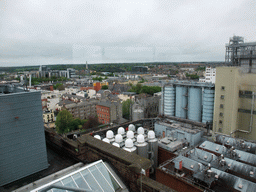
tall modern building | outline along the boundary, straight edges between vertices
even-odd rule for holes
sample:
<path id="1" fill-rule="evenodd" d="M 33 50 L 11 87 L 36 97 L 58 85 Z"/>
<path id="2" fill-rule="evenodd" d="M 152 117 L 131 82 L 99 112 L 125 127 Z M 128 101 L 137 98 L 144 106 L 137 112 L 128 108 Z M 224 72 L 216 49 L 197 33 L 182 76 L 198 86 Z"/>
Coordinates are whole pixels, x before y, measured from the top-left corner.
<path id="1" fill-rule="evenodd" d="M 43 123 L 42 111 L 41 96 L 40 92 L 30 92 L 23 90 L 23 89 L 8 85 L 0 85 L 0 186 L 4 185 L 27 176 L 47 168 L 48 167 L 46 147 Z"/>
<path id="2" fill-rule="evenodd" d="M 249 73 L 244 70 L 244 68 L 234 67 L 218 67 L 216 72 L 215 97 L 214 113 L 213 130 L 216 133 L 220 133 L 242 138 L 256 140 L 256 109 L 255 105 L 256 87 L 256 73 Z"/>

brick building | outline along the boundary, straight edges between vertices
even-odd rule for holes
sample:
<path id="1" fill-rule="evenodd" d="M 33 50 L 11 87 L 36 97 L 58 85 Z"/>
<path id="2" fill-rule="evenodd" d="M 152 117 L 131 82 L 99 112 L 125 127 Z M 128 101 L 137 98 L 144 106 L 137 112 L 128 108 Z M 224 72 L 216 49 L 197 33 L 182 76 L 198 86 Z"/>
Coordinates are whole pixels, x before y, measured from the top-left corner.
<path id="1" fill-rule="evenodd" d="M 82 102 L 69 104 L 62 106 L 65 108 L 72 114 L 74 118 L 87 119 L 91 116 L 93 116 L 93 117 L 97 115 L 96 109 L 96 105 L 98 102 L 98 100 L 92 99 L 91 100 L 87 100 Z"/>
<path id="2" fill-rule="evenodd" d="M 122 118 L 122 106 L 120 102 L 119 101 L 113 102 L 107 100 L 105 101 L 101 101 L 97 106 L 96 104 L 96 109 L 99 122 L 103 124 L 113 123 L 114 122 L 118 123 Z"/>

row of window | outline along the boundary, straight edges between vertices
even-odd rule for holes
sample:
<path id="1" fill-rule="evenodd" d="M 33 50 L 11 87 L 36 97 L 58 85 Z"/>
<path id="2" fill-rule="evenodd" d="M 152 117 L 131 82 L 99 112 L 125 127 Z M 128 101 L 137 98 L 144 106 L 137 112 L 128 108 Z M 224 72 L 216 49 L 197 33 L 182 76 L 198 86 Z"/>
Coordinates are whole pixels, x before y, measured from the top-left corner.
<path id="1" fill-rule="evenodd" d="M 99 114 L 99 117 L 106 118 L 108 119 L 109 117 L 109 115 L 103 114 Z"/>
<path id="2" fill-rule="evenodd" d="M 109 110 L 108 109 L 100 108 L 98 108 L 98 111 L 107 112 L 108 114 Z"/>
<path id="3" fill-rule="evenodd" d="M 221 125 L 223 124 L 223 120 L 221 118 L 219 121 L 220 126 Z M 223 111 L 222 113 L 221 111 L 219 114 L 220 117 L 223 117 L 224 115 Z M 221 86 L 221 90 L 224 91 L 225 90 L 225 86 Z M 220 108 L 223 109 L 224 108 L 224 104 L 220 104 Z M 221 95 L 220 98 L 223 100 L 225 97 L 225 95 Z M 222 132 L 222 128 L 219 128 L 219 132 Z"/>

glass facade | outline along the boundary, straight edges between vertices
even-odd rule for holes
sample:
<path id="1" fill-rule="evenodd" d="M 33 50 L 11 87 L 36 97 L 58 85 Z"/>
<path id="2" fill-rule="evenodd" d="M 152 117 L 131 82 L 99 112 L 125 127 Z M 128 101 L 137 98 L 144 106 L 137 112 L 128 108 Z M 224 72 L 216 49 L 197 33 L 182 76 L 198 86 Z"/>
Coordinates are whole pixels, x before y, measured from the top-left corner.
<path id="1" fill-rule="evenodd" d="M 96 162 L 86 166 L 80 169 L 60 178 L 31 191 L 32 192 L 39 192 L 43 191 L 46 187 L 48 187 L 52 185 L 57 185 L 67 187 L 76 188 L 95 191 L 96 192 L 100 192 L 104 191 L 109 192 L 113 191 L 114 192 L 122 188 L 121 184 L 118 181 L 110 170 L 104 163 L 102 160 Z M 46 192 L 69 192 L 69 190 L 59 189 L 55 188 L 51 188 Z"/>

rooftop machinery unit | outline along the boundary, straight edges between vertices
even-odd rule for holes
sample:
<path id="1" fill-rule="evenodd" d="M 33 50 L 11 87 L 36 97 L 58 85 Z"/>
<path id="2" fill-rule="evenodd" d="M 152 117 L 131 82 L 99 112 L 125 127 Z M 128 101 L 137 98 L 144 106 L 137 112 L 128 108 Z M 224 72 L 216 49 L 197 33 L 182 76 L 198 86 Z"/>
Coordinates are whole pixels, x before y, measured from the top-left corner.
<path id="1" fill-rule="evenodd" d="M 189 87 L 188 90 L 188 119 L 194 121 L 201 122 L 202 116 L 202 88 L 200 87 Z"/>
<path id="2" fill-rule="evenodd" d="M 101 140 L 101 139 L 100 135 L 95 135 L 94 138 Z"/>
<path id="3" fill-rule="evenodd" d="M 121 134 L 117 134 L 115 137 L 115 142 L 112 144 L 118 147 L 123 147 L 124 143 L 123 145 L 123 136 Z"/>
<path id="4" fill-rule="evenodd" d="M 109 143 L 113 143 L 115 141 L 114 134 L 112 130 L 108 130 L 106 133 L 106 138 L 111 142 Z"/>
<path id="5" fill-rule="evenodd" d="M 158 141 L 156 137 L 155 136 L 155 132 L 153 131 L 149 131 L 148 134 L 148 143 L 149 159 L 151 160 L 153 168 L 155 169 L 158 165 Z"/>
<path id="6" fill-rule="evenodd" d="M 137 143 L 136 141 L 135 145 L 137 148 L 137 154 L 143 157 L 148 158 L 148 143 L 145 142 L 145 140 L 144 135 L 140 134 L 137 136 Z"/>
<path id="7" fill-rule="evenodd" d="M 128 127 L 128 131 L 133 131 L 134 133 L 135 129 L 135 126 L 132 124 L 131 123 Z"/>
<path id="8" fill-rule="evenodd" d="M 129 152 L 137 154 L 137 149 L 134 145 L 133 141 L 132 140 L 128 138 L 125 142 L 125 147 L 123 147 L 123 149 Z"/>
<path id="9" fill-rule="evenodd" d="M 164 89 L 164 114 L 167 115 L 171 116 L 175 116 L 175 104 L 176 88 L 173 86 L 166 86 Z"/>
<path id="10" fill-rule="evenodd" d="M 186 119 L 187 117 L 187 107 L 188 101 L 187 103 L 188 99 L 188 87 L 184 86 L 176 86 L 176 101 L 175 116 L 178 117 Z"/>
<path id="11" fill-rule="evenodd" d="M 117 133 L 122 135 L 123 137 L 125 134 L 125 129 L 123 127 L 119 127 Z"/>
<path id="12" fill-rule="evenodd" d="M 204 88 L 203 95 L 203 107 L 202 122 L 204 123 L 209 122 L 213 122 L 214 102 L 215 90 L 207 88 Z"/>

